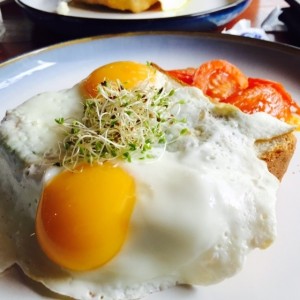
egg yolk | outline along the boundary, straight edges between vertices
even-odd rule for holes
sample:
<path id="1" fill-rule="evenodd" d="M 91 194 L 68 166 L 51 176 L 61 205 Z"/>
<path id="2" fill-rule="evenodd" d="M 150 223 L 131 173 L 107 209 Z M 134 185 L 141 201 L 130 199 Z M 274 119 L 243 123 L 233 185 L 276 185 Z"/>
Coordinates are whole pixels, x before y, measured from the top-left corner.
<path id="1" fill-rule="evenodd" d="M 81 87 L 84 97 L 91 97 L 95 98 L 98 94 L 98 85 L 106 81 L 115 81 L 119 80 L 122 84 L 124 88 L 130 90 L 138 86 L 139 83 L 147 79 L 152 80 L 154 79 L 154 68 L 148 65 L 142 64 L 136 62 L 128 61 L 120 61 L 105 65 L 95 70 L 82 82 Z"/>
<path id="2" fill-rule="evenodd" d="M 44 188 L 37 212 L 36 221 L 36 231 L 38 242 L 47 256 L 58 265 L 71 270 L 82 271 L 96 268 L 104 264 L 114 257 L 119 251 L 126 239 L 130 220 L 135 201 L 135 188 L 134 179 L 125 171 L 121 168 L 108 163 L 100 165 L 79 165 L 73 172 L 66 170 L 54 177 Z"/>

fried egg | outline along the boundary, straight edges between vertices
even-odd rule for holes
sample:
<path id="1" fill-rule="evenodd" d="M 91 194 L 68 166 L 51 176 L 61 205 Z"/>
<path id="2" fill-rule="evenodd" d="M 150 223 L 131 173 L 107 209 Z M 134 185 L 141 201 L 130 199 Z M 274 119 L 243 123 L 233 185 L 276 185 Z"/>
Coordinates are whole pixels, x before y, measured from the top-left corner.
<path id="1" fill-rule="evenodd" d="M 6 114 L 0 128 L 0 177 L 6 179 L 1 182 L 0 229 L 0 251 L 0 271 L 4 270 L 11 265 L 18 264 L 27 276 L 42 283 L 54 292 L 77 299 L 136 299 L 156 291 L 181 283 L 206 285 L 216 283 L 235 274 L 243 265 L 246 256 L 253 248 L 265 248 L 271 244 L 276 235 L 275 201 L 279 182 L 267 169 L 266 163 L 258 159 L 254 144 L 255 140 L 271 138 L 291 131 L 290 126 L 263 113 L 247 115 L 229 105 L 211 103 L 198 88 L 182 86 L 154 68 L 140 63 L 123 61 L 109 64 L 94 71 L 84 80 L 70 89 L 37 95 Z M 122 144 L 120 156 L 107 157 L 107 150 L 101 163 L 77 160 L 74 168 L 50 165 L 56 157 L 61 157 L 62 145 L 67 134 L 55 120 L 82 120 L 84 116 L 84 104 L 91 99 L 112 102 L 117 98 L 134 94 L 138 102 L 126 102 L 122 109 L 129 121 L 138 110 L 127 111 L 129 105 L 147 103 L 150 97 L 140 93 L 141 87 L 156 91 L 152 96 L 155 102 L 159 98 L 159 117 L 152 118 L 154 102 L 142 111 L 148 113 L 148 119 L 143 119 L 139 114 L 136 128 L 130 127 L 136 134 L 147 125 L 149 132 L 142 131 L 141 137 L 159 129 L 159 138 L 149 150 L 150 156 L 144 156 L 144 148 L 129 160 L 125 158 Z M 99 97 L 100 89 L 110 82 L 117 82 L 118 94 Z M 97 113 L 102 121 L 107 113 Z M 122 135 L 122 124 L 117 136 Z M 137 127 L 143 121 L 144 127 Z"/>

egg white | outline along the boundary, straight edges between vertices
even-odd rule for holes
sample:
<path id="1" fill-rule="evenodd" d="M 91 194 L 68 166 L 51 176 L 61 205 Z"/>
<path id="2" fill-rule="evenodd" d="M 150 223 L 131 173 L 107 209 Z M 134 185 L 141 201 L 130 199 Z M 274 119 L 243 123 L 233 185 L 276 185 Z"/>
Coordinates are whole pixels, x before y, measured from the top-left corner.
<path id="1" fill-rule="evenodd" d="M 186 100 L 180 111 L 176 111 L 178 118 L 187 118 L 188 133 L 167 146 L 167 151 L 158 159 L 144 162 L 118 163 L 135 178 L 137 189 L 137 201 L 130 224 L 128 237 L 120 253 L 103 267 L 89 272 L 74 272 L 62 269 L 50 261 L 41 250 L 36 239 L 34 226 L 36 210 L 42 187 L 42 183 L 58 171 L 44 165 L 45 157 L 55 156 L 59 151 L 58 143 L 63 137 L 53 119 L 60 117 L 80 118 L 83 110 L 78 85 L 63 91 L 40 94 L 8 113 L 0 128 L 0 135 L 2 143 L 0 159 L 0 177 L 8 180 L 1 183 L 2 197 L 0 207 L 0 244 L 8 246 L 0 248 L 0 272 L 16 262 L 28 276 L 42 283 L 55 292 L 78 299 L 135 299 L 178 283 L 201 284 L 211 284 L 233 275 L 241 268 L 248 252 L 256 247 L 263 248 L 272 242 L 276 235 L 275 201 L 279 182 L 267 169 L 266 164 L 257 158 L 254 143 L 255 139 L 270 138 L 290 131 L 290 126 L 264 114 L 246 115 L 228 105 L 215 105 L 205 98 L 200 90 L 190 87 L 180 87 L 161 73 L 157 84 L 177 89 L 170 101 Z M 168 135 L 177 136 L 183 125 L 176 125 L 168 130 Z M 13 155 L 9 149 L 14 148 Z"/>

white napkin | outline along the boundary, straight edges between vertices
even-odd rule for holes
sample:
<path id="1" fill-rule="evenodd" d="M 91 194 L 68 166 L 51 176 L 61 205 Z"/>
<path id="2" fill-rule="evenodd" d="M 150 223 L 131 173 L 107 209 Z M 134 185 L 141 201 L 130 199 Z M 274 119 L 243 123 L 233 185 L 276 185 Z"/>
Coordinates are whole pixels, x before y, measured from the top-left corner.
<path id="1" fill-rule="evenodd" d="M 257 28 L 251 27 L 251 21 L 246 19 L 243 19 L 239 21 L 230 29 L 224 29 L 221 33 L 236 35 L 242 36 L 259 39 L 265 40 L 269 40 L 269 39 L 265 31 L 261 28 Z"/>

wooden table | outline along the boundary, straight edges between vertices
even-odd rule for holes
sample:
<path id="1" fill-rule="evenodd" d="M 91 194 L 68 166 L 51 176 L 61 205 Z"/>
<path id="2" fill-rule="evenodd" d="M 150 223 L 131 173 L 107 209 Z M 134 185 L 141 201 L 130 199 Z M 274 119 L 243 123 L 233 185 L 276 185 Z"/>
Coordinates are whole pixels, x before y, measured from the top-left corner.
<path id="1" fill-rule="evenodd" d="M 67 40 L 69 37 L 58 36 L 34 25 L 25 15 L 20 7 L 13 1 L 6 1 L 1 6 L 2 15 L 4 20 L 4 24 L 6 28 L 6 32 L 2 39 L 0 37 L 0 62 L 1 62 L 21 54 L 46 46 L 59 42 Z M 239 19 L 250 19 L 253 27 L 259 27 L 262 22 L 275 7 L 283 7 L 288 5 L 282 0 L 252 0 L 252 1 L 248 8 L 237 18 L 225 26 L 230 29 Z M 293 41 L 287 37 L 286 33 L 280 33 L 269 33 L 270 39 L 277 42 L 281 42 L 293 44 Z M 223 28 L 218 28 L 219 33 Z"/>

